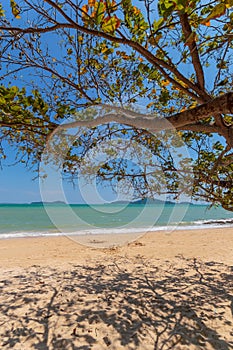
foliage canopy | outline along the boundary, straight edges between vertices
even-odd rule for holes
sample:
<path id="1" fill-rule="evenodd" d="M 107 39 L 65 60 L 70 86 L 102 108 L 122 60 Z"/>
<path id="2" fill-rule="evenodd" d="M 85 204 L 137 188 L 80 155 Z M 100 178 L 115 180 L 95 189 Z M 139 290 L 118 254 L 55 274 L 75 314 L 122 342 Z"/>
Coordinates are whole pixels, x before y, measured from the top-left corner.
<path id="1" fill-rule="evenodd" d="M 198 0 L 149 0 L 139 1 L 123 0 L 118 2 L 114 0 L 65 0 L 10 0 L 0 4 L 0 21 L 2 84 L 0 88 L 0 116 L 2 152 L 4 158 L 4 141 L 17 146 L 18 157 L 29 164 L 37 164 L 49 135 L 63 122 L 63 128 L 68 128 L 66 121 L 71 116 L 75 126 L 86 126 L 83 135 L 67 154 L 64 171 L 75 175 L 81 158 L 86 152 L 104 140 L 127 137 L 148 148 L 160 161 L 160 169 L 166 176 L 167 191 L 175 196 L 179 195 L 177 180 L 181 181 L 172 156 L 163 144 L 154 137 L 153 132 L 158 129 L 161 117 L 166 118 L 190 151 L 192 162 L 192 194 L 194 198 L 203 198 L 213 203 L 221 204 L 226 209 L 233 210 L 233 152 L 233 131 L 232 56 L 233 0 L 207 2 Z M 151 167 L 138 172 L 132 171 L 122 162 L 116 160 L 103 165 L 97 172 L 101 179 L 121 179 L 128 176 L 137 188 L 140 196 L 148 195 L 150 188 L 148 179 L 152 172 Z M 88 106 L 115 106 L 114 113 L 106 112 L 104 117 Z M 133 108 L 135 102 L 145 106 L 150 117 L 137 114 Z M 188 183 L 181 192 L 190 191 Z M 161 188 L 152 187 L 153 191 L 161 192 Z"/>

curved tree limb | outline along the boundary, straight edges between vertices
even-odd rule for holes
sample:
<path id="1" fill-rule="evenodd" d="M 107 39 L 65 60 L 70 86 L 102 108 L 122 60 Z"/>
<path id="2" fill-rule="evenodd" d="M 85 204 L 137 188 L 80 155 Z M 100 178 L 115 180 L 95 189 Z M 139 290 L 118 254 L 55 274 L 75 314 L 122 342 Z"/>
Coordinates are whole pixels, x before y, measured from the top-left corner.
<path id="1" fill-rule="evenodd" d="M 189 110 L 184 111 L 173 115 L 167 118 L 162 118 L 147 116 L 142 117 L 142 115 L 137 113 L 133 115 L 129 110 L 129 117 L 128 115 L 128 111 L 120 108 L 115 112 L 107 113 L 103 116 L 90 120 L 80 120 L 70 123 L 59 125 L 55 132 L 59 130 L 64 130 L 77 127 L 89 127 L 89 128 L 113 122 L 120 123 L 138 128 L 146 129 L 153 132 L 175 128 L 178 129 L 184 128 L 193 124 L 194 129 L 196 123 L 210 116 L 213 116 L 220 113 L 227 114 L 233 114 L 233 92 L 231 92 L 220 96 L 208 102 Z M 207 131 L 223 131 L 218 127 L 212 128 Z M 110 106 L 106 108 L 111 108 Z"/>

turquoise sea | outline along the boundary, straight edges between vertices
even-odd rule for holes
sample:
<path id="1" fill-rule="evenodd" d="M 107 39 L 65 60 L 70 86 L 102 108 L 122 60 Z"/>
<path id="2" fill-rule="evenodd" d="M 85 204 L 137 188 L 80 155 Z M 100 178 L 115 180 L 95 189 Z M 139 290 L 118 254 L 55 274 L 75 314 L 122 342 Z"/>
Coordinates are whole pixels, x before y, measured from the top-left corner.
<path id="1" fill-rule="evenodd" d="M 229 226 L 233 227 L 233 213 L 220 208 L 214 208 L 208 209 L 207 205 L 169 204 L 140 204 L 109 204 L 89 206 L 83 205 L 49 204 L 44 206 L 41 204 L 0 204 L 0 238 L 36 236 L 69 234 L 104 233 L 131 232 L 135 231 L 177 229 L 184 228 L 188 229 L 195 228 Z"/>

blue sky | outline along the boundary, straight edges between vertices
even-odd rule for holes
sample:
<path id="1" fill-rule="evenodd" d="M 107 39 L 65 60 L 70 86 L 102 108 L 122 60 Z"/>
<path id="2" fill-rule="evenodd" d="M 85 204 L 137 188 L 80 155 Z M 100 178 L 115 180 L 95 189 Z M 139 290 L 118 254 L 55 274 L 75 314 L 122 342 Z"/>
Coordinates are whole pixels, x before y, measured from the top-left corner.
<path id="1" fill-rule="evenodd" d="M 0 203 L 25 203 L 33 201 L 40 201 L 39 186 L 38 181 L 32 181 L 33 174 L 28 171 L 21 165 L 14 165 L 16 166 L 4 167 L 0 172 Z"/>
<path id="2" fill-rule="evenodd" d="M 45 193 L 42 193 L 44 188 L 36 176 L 38 174 L 25 167 L 23 163 L 14 164 L 15 162 L 15 150 L 6 145 L 5 149 L 7 157 L 2 160 L 2 168 L 0 168 L 0 203 L 28 203 L 40 201 L 44 198 Z M 59 186 L 59 181 L 57 181 L 52 177 L 50 177 L 50 186 L 46 190 L 46 200 L 48 201 L 67 200 L 68 203 L 79 203 L 84 204 L 92 202 L 93 198 L 95 198 L 94 202 L 108 201 L 112 201 L 116 199 L 116 195 L 109 188 L 103 187 L 99 188 L 94 195 L 93 190 L 93 186 L 87 185 L 82 187 L 81 193 L 78 186 L 78 185 L 75 186 L 71 183 L 63 180 L 61 189 Z"/>
<path id="3" fill-rule="evenodd" d="M 39 192 L 39 186 L 38 181 L 33 181 L 34 174 L 24 167 L 26 166 L 22 163 L 13 165 L 15 160 L 15 151 L 8 146 L 5 147 L 7 158 L 1 161 L 2 167 L 0 170 L 0 203 L 23 203 L 27 202 L 36 201 L 40 199 Z"/>
<path id="4" fill-rule="evenodd" d="M 0 172 L 0 203 L 28 203 L 42 200 L 40 192 L 40 188 L 38 179 L 33 180 L 35 174 L 26 169 L 22 163 L 17 165 L 11 166 L 4 165 Z M 63 183 L 63 187 L 65 196 L 69 203 L 86 203 L 86 200 L 83 200 L 77 185 L 74 189 L 73 184 Z M 101 195 L 105 201 L 110 201 L 114 200 L 114 196 L 109 189 L 105 189 L 101 188 Z M 52 201 L 59 200 L 60 198 L 58 192 L 52 189 L 49 194 L 49 199 Z"/>
<path id="5" fill-rule="evenodd" d="M 25 167 L 25 165 L 20 163 L 15 165 L 12 165 L 14 161 L 14 150 L 8 148 L 7 159 L 2 162 L 2 169 L 0 169 L 0 203 L 29 203 L 42 200 L 41 193 L 41 188 L 38 179 L 34 179 L 36 174 Z M 68 182 L 63 182 L 63 192 L 66 198 L 69 203 L 86 203 L 87 201 L 94 194 L 90 192 L 88 198 L 88 188 L 84 189 L 84 193 L 86 190 L 87 198 L 83 199 L 78 187 Z M 49 191 L 47 191 L 48 201 L 55 201 L 61 199 L 57 187 L 56 183 L 55 187 L 51 186 Z M 108 189 L 102 187 L 99 191 L 103 200 L 110 201 L 115 200 L 115 195 Z"/>

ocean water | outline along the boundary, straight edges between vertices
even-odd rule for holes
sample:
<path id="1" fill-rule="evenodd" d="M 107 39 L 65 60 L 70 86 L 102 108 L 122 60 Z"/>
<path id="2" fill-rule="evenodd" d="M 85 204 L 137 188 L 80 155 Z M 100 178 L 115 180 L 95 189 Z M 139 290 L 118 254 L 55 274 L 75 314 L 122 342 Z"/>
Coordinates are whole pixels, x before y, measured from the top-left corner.
<path id="1" fill-rule="evenodd" d="M 195 228 L 228 226 L 233 227 L 233 213 L 225 210 L 219 207 L 210 209 L 205 205 L 171 204 L 159 204 L 110 204 L 89 206 L 87 205 L 80 205 L 50 204 L 45 206 L 38 204 L 0 204 L 0 238 L 53 235 L 58 235 L 67 234 L 72 235 L 91 233 L 93 234 L 98 233 L 138 232 L 148 230 L 187 229 Z"/>

